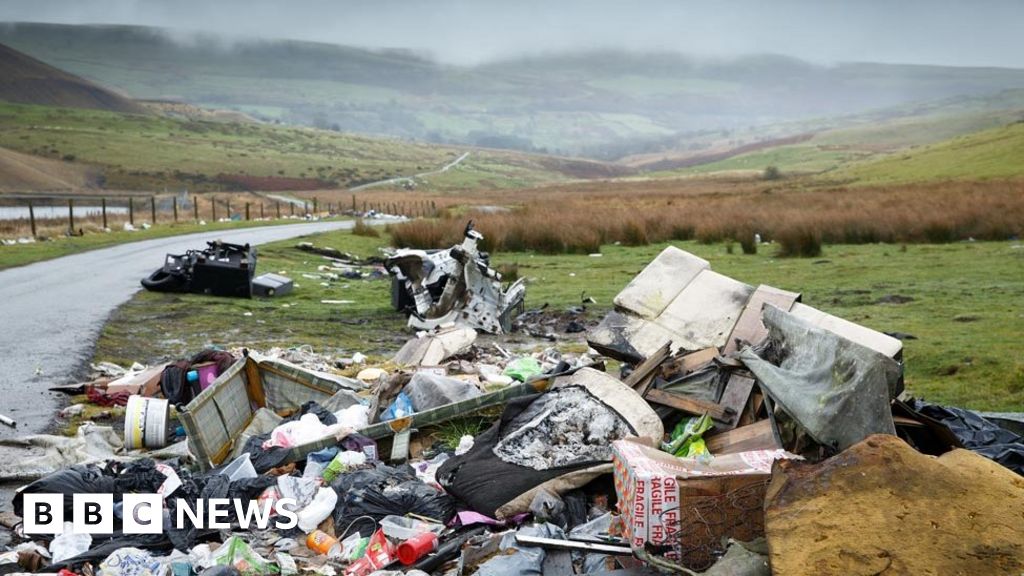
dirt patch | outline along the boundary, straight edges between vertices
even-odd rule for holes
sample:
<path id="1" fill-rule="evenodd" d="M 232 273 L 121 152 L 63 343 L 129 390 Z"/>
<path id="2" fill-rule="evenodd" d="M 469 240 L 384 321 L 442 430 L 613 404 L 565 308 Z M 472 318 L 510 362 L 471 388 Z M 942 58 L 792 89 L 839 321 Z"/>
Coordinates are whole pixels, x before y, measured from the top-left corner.
<path id="1" fill-rule="evenodd" d="M 877 304 L 904 304 L 916 300 L 912 297 L 896 294 L 888 294 L 879 298 L 874 302 Z"/>
<path id="2" fill-rule="evenodd" d="M 984 457 L 957 449 L 938 458 L 920 454 L 895 436 L 874 435 L 843 453 L 816 466 L 788 460 L 776 466 L 764 505 L 772 574 L 866 575 L 883 574 L 1019 574 L 1024 568 L 1024 504 L 1021 500 L 1024 479 Z"/>

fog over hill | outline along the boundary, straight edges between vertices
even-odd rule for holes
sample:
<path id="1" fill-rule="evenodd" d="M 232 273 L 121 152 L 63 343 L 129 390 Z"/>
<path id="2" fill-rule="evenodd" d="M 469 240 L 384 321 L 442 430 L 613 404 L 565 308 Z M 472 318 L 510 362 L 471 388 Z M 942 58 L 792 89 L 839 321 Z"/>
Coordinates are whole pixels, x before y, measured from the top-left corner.
<path id="1" fill-rule="evenodd" d="M 138 98 L 167 99 L 242 111 L 263 120 L 430 141 L 612 159 L 679 149 L 696 151 L 743 146 L 812 131 L 838 117 L 868 113 L 885 116 L 913 113 L 912 107 L 958 97 L 986 97 L 1024 88 L 1024 41 L 1015 24 L 1024 20 L 1024 3 L 990 0 L 969 4 L 925 1 L 833 3 L 788 0 L 767 4 L 740 0 L 726 5 L 667 1 L 538 3 L 443 0 L 430 2 L 304 0 L 290 3 L 107 0 L 85 3 L 57 0 L 0 4 L 0 20 L 50 22 L 0 25 L 0 41 L 53 65 Z"/>

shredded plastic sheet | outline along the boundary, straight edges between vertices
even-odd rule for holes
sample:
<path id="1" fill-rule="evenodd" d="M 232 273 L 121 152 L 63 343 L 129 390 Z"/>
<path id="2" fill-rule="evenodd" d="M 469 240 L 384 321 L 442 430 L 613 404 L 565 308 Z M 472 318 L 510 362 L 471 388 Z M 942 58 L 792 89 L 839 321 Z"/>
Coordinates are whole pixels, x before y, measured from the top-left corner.
<path id="1" fill-rule="evenodd" d="M 766 342 L 756 350 L 748 347 L 742 351 L 740 358 L 763 385 L 771 397 L 819 443 L 842 451 L 874 433 L 896 435 L 889 402 L 901 391 L 902 366 L 887 356 L 825 330 L 813 326 L 806 321 L 771 305 L 765 305 L 762 318 L 769 332 Z"/>
<path id="2" fill-rule="evenodd" d="M 103 462 L 109 460 L 129 460 L 123 453 L 123 442 L 119 434 L 110 427 L 82 424 L 74 437 L 41 434 L 12 439 L 0 440 L 0 458 L 5 463 L 0 468 L 0 481 L 32 480 L 77 464 L 85 464 Z"/>
<path id="3" fill-rule="evenodd" d="M 528 467 L 537 471 L 595 461 L 608 461 L 611 457 L 610 442 L 632 434 L 624 420 L 607 406 L 579 387 L 572 386 L 551 391 L 534 402 L 510 422 L 507 431 L 493 448 L 494 454 L 506 462 Z"/>
<path id="4" fill-rule="evenodd" d="M 429 372 L 416 372 L 403 390 L 411 401 L 414 411 L 419 412 L 475 397 L 480 396 L 481 392 L 476 386 L 469 382 L 444 376 L 440 376 Z"/>
<path id="5" fill-rule="evenodd" d="M 917 400 L 913 405 L 914 409 L 924 415 L 939 421 L 948 428 L 966 448 L 988 458 L 1017 473 L 1024 476 L 1024 437 L 1004 428 L 974 412 L 960 408 L 931 405 Z"/>

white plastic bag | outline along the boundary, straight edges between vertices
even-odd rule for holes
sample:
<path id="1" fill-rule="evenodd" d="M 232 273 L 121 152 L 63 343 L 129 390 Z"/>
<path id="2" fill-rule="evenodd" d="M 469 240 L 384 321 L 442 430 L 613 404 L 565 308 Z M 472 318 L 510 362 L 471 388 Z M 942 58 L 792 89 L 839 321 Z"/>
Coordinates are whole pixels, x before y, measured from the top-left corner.
<path id="1" fill-rule="evenodd" d="M 63 533 L 59 534 L 50 542 L 49 549 L 53 563 L 58 563 L 66 559 L 72 558 L 87 551 L 90 547 L 92 542 L 92 538 L 90 534 L 77 534 L 73 532 L 73 524 L 65 521 Z"/>
<path id="2" fill-rule="evenodd" d="M 318 525 L 326 519 L 333 511 L 337 502 L 337 493 L 332 489 L 328 487 L 321 487 L 310 504 L 301 510 L 298 514 L 298 527 L 305 532 L 308 533 L 316 529 Z"/>

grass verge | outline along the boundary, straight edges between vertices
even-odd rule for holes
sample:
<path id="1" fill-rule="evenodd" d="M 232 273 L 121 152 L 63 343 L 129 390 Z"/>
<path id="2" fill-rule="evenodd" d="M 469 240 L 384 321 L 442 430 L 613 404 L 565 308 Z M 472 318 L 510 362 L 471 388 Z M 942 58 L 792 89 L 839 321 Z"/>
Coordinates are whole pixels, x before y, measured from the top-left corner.
<path id="1" fill-rule="evenodd" d="M 191 223 L 162 224 L 145 230 L 139 229 L 132 232 L 118 230 L 107 233 L 100 232 L 88 233 L 83 236 L 65 236 L 28 244 L 0 245 L 0 270 L 78 253 L 125 243 L 193 233 L 299 223 L 301 220 L 282 219 L 265 221 L 238 221 L 210 223 L 206 225 Z"/>
<path id="2" fill-rule="evenodd" d="M 977 409 L 1024 411 L 1024 352 L 1020 344 L 1020 327 L 1024 321 L 1024 243 L 1013 241 L 900 246 L 883 244 L 825 245 L 821 258 L 778 259 L 772 247 L 764 247 L 756 254 L 728 253 L 724 244 L 700 244 L 691 241 L 673 243 L 710 261 L 716 271 L 755 285 L 761 283 L 803 293 L 803 302 L 878 330 L 912 335 L 915 339 L 904 340 L 907 390 L 931 401 Z M 284 272 L 299 284 L 293 294 L 272 300 L 236 300 L 187 295 L 141 293 L 117 311 L 103 330 L 96 348 L 96 359 L 121 362 L 150 361 L 181 356 L 209 345 L 266 347 L 308 344 L 319 350 L 390 356 L 408 336 L 402 317 L 391 310 L 387 280 L 358 280 L 327 282 L 302 277 L 313 272 L 324 260 L 292 248 L 297 242 L 308 241 L 365 256 L 390 242 L 388 237 L 368 238 L 345 232 L 332 232 L 261 246 L 260 272 Z M 590 313 L 597 318 L 609 309 L 614 295 L 668 244 L 662 243 L 636 247 L 602 246 L 602 256 L 499 253 L 493 256 L 495 265 L 517 265 L 520 276 L 529 279 L 528 309 L 547 303 L 555 311 L 578 304 L 583 293 L 597 300 Z M 348 304 L 323 304 L 324 299 L 352 301 Z"/>

